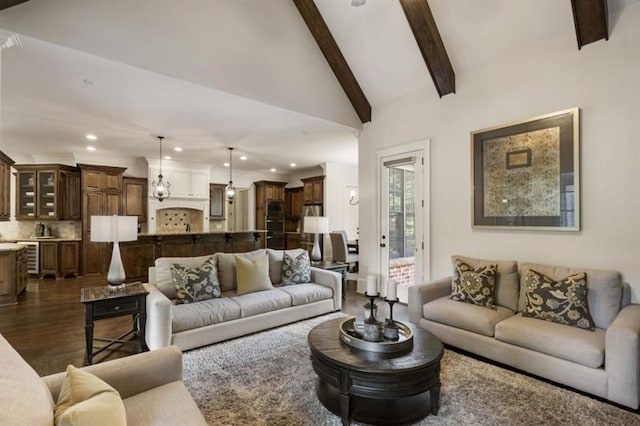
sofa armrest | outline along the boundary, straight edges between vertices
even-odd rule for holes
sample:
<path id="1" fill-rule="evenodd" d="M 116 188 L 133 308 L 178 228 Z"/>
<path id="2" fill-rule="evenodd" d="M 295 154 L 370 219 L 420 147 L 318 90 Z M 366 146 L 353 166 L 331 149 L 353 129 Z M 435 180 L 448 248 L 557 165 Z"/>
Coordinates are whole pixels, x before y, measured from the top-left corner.
<path id="1" fill-rule="evenodd" d="M 155 351 L 145 352 L 93 365 L 84 367 L 82 369 L 100 378 L 116 389 L 124 399 L 166 384 L 182 380 L 182 353 L 177 347 L 173 346 Z M 47 385 L 55 402 L 57 400 L 66 372 L 41 377 Z"/>
<path id="2" fill-rule="evenodd" d="M 146 298 L 146 332 L 145 338 L 148 348 L 153 350 L 169 346 L 171 345 L 172 325 L 172 303 L 155 285 L 149 284 L 144 284 L 145 289 L 149 292 Z"/>
<path id="3" fill-rule="evenodd" d="M 421 317 L 424 304 L 450 294 L 452 277 L 450 276 L 429 282 L 415 285 L 409 287 L 408 304 L 409 317 L 411 322 L 417 324 Z"/>
<path id="4" fill-rule="evenodd" d="M 636 409 L 640 402 L 640 304 L 630 304 L 621 309 L 616 318 L 606 331 L 605 352 L 605 368 L 608 378 L 608 399 Z"/>
<path id="5" fill-rule="evenodd" d="M 342 275 L 336 272 L 326 270 L 319 268 L 311 267 L 311 281 L 315 283 L 330 287 L 333 291 L 334 310 L 338 312 L 341 308 L 342 302 Z"/>
<path id="6" fill-rule="evenodd" d="M 148 268 L 148 281 L 149 283 L 155 285 L 156 283 L 156 279 L 155 268 L 156 267 L 152 266 Z"/>

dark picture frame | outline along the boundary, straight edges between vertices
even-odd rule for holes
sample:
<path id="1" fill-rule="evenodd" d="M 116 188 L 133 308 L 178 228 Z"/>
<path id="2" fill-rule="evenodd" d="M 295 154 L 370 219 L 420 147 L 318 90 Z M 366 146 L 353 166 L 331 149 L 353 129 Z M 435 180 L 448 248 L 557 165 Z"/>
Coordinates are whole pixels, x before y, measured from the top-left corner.
<path id="1" fill-rule="evenodd" d="M 471 132 L 472 188 L 472 227 L 477 228 L 574 231 L 580 231 L 579 139 L 579 107 L 569 109 Z"/>

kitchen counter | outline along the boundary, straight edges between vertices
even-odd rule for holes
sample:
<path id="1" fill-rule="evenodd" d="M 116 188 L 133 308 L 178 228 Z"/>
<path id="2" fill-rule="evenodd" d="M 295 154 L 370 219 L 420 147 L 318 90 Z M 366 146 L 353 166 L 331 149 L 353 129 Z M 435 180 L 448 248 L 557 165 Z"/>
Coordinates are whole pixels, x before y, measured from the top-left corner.
<path id="1" fill-rule="evenodd" d="M 214 235 L 235 234 L 258 233 L 266 233 L 266 230 L 237 230 L 233 231 L 219 231 L 197 232 L 186 232 L 164 233 L 141 233 L 137 235 L 140 237 L 150 236 L 152 237 L 175 236 L 182 236 L 189 235 L 187 236 L 198 235 Z"/>
<path id="2" fill-rule="evenodd" d="M 76 241 L 81 241 L 81 238 L 74 238 L 52 237 L 48 237 L 42 238 L 30 237 L 28 238 L 20 238 L 15 240 L 15 241 L 36 242 L 48 242 L 46 241 L 55 242 Z"/>
<path id="3" fill-rule="evenodd" d="M 0 251 L 17 251 L 25 247 L 25 245 L 14 243 L 10 243 L 6 242 L 4 243 L 0 243 Z"/>

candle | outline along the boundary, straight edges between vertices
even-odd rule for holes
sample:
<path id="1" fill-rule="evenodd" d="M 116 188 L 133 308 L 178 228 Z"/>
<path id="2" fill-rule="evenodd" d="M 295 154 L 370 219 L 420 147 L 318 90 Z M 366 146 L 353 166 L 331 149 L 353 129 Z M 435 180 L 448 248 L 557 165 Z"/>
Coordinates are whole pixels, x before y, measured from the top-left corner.
<path id="1" fill-rule="evenodd" d="M 393 280 L 388 280 L 387 287 L 387 299 L 392 300 L 398 299 L 397 298 L 397 283 Z"/>
<path id="2" fill-rule="evenodd" d="M 368 275 L 367 278 L 366 294 L 370 296 L 378 295 L 377 294 L 377 286 L 376 279 L 375 275 Z"/>

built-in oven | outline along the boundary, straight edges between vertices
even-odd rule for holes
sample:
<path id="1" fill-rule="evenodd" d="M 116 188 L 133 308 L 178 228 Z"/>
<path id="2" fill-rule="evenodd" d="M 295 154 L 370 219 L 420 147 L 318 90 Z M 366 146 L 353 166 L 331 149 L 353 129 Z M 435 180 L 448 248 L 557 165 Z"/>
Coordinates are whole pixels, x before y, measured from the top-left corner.
<path id="1" fill-rule="evenodd" d="M 39 268 L 39 242 L 35 241 L 17 241 L 17 243 L 27 246 L 27 273 L 32 274 L 38 275 L 40 271 Z"/>
<path id="2" fill-rule="evenodd" d="M 285 238 L 284 203 L 281 201 L 268 201 L 266 204 L 266 210 L 265 225 L 267 233 L 266 236 L 266 247 L 274 249 L 285 249 Z"/>

